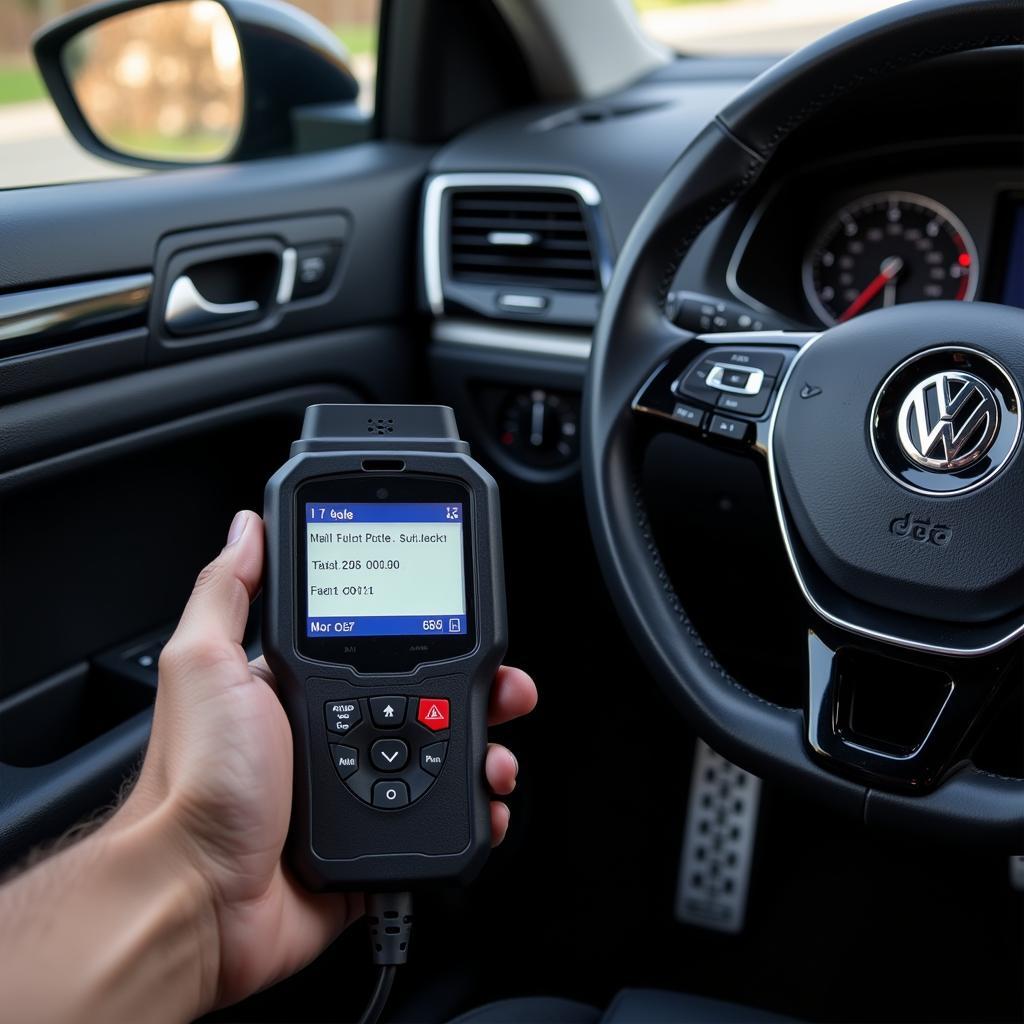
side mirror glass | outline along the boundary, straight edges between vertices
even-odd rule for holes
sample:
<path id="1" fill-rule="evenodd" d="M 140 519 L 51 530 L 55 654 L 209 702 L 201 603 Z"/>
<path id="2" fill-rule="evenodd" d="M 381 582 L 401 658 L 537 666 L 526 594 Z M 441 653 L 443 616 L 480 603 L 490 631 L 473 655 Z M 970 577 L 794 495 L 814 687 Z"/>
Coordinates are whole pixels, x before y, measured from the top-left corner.
<path id="1" fill-rule="evenodd" d="M 349 55 L 331 30 L 283 0 L 102 0 L 57 19 L 36 36 L 32 47 L 43 79 L 72 136 L 89 152 L 120 163 L 151 168 L 254 159 L 310 149 L 298 131 L 312 117 L 352 126 L 351 137 L 369 138 L 372 120 L 352 117 L 360 87 L 350 67 Z"/>
<path id="2" fill-rule="evenodd" d="M 98 139 L 111 149 L 144 159 L 193 163 L 222 160 L 233 151 L 241 133 L 244 114 L 244 84 L 240 50 L 234 26 L 225 8 L 215 0 L 171 0 L 126 11 L 86 28 L 66 42 L 60 53 L 61 68 L 82 116 Z"/>

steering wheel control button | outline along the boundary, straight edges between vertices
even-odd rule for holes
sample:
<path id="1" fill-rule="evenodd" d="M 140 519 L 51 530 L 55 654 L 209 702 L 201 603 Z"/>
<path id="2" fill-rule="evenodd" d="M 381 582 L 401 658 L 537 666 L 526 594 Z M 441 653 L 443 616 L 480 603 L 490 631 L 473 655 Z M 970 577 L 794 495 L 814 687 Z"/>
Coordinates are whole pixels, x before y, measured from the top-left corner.
<path id="1" fill-rule="evenodd" d="M 354 701 L 346 701 L 328 702 L 325 706 L 325 715 L 326 725 L 329 730 L 342 735 L 346 734 L 358 725 L 362 718 L 358 702 Z"/>
<path id="2" fill-rule="evenodd" d="M 778 378 L 786 357 L 782 352 L 762 351 L 715 349 L 713 353 L 715 363 L 761 370 L 765 377 Z"/>
<path id="3" fill-rule="evenodd" d="M 369 705 L 371 718 L 374 725 L 379 728 L 398 728 L 404 724 L 406 715 L 407 697 L 374 697 L 369 699 Z"/>
<path id="4" fill-rule="evenodd" d="M 673 411 L 673 418 L 682 423 L 699 429 L 702 425 L 705 414 L 703 410 L 691 405 L 683 403 L 675 403 Z"/>
<path id="5" fill-rule="evenodd" d="M 705 382 L 710 387 L 720 391 L 743 395 L 757 395 L 761 390 L 765 375 L 760 368 L 737 367 L 726 364 L 715 363 L 708 373 Z"/>
<path id="6" fill-rule="evenodd" d="M 407 785 L 401 780 L 386 780 L 378 780 L 374 785 L 372 791 L 372 803 L 374 807 L 383 808 L 396 808 L 403 807 L 409 804 L 409 793 Z"/>
<path id="7" fill-rule="evenodd" d="M 447 750 L 447 743 L 440 742 L 423 746 L 420 751 L 420 767 L 426 772 L 433 776 L 437 776 L 443 766 Z"/>
<path id="8" fill-rule="evenodd" d="M 672 387 L 673 392 L 680 397 L 688 396 L 712 405 L 716 402 L 719 391 L 708 383 L 709 375 L 716 365 L 712 359 L 706 359 L 690 370 L 675 382 Z"/>
<path id="9" fill-rule="evenodd" d="M 440 698 L 420 698 L 417 713 L 417 721 L 426 728 L 435 732 L 449 729 L 450 724 L 449 715 L 449 700 Z"/>
<path id="10" fill-rule="evenodd" d="M 759 417 L 766 412 L 775 382 L 773 378 L 765 378 L 760 392 L 755 395 L 744 395 L 724 393 L 719 397 L 718 408 L 729 412 L 752 417 Z"/>
<path id="11" fill-rule="evenodd" d="M 331 744 L 330 749 L 338 775 L 342 780 L 346 780 L 359 769 L 359 751 L 353 747 L 336 744 Z"/>
<path id="12" fill-rule="evenodd" d="M 708 429 L 710 435 L 737 441 L 745 441 L 749 426 L 747 422 L 716 414 L 711 417 Z"/>
<path id="13" fill-rule="evenodd" d="M 405 767 L 408 760 L 409 751 L 407 745 L 400 739 L 382 739 L 375 742 L 370 750 L 370 759 L 375 768 L 381 771 L 390 772 L 398 771 Z"/>

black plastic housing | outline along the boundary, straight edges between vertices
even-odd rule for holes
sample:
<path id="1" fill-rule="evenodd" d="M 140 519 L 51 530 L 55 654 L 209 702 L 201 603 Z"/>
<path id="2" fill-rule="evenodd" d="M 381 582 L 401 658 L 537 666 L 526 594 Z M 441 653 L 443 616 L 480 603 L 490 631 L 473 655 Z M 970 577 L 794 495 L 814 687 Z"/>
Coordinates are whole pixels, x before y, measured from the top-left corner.
<path id="1" fill-rule="evenodd" d="M 469 457 L 466 444 L 454 436 L 426 439 L 416 418 L 421 409 L 390 407 L 398 421 L 393 433 L 353 438 L 330 437 L 332 414 L 321 408 L 308 411 L 303 441 L 295 443 L 291 459 L 269 480 L 265 495 L 267 566 L 264 600 L 263 645 L 294 733 L 294 798 L 288 852 L 297 877 L 310 889 L 404 889 L 426 883 L 467 882 L 483 865 L 490 847 L 489 796 L 484 777 L 488 696 L 491 682 L 508 645 L 498 491 L 494 479 Z M 351 665 L 314 660 L 299 653 L 295 637 L 300 611 L 296 584 L 302 558 L 296 529 L 297 489 L 310 482 L 376 476 L 383 461 L 389 475 L 447 480 L 468 490 L 466 521 L 471 539 L 470 588 L 477 643 L 467 655 L 420 663 L 409 671 L 361 673 Z M 452 709 L 447 758 L 434 784 L 420 798 L 400 809 L 376 809 L 355 796 L 336 775 L 324 722 L 325 702 L 383 696 L 446 697 Z M 365 434 L 368 411 L 389 407 L 350 406 L 343 417 L 358 409 Z M 455 430 L 451 410 L 435 408 Z M 413 436 L 402 436 L 401 425 L 407 415 Z"/>

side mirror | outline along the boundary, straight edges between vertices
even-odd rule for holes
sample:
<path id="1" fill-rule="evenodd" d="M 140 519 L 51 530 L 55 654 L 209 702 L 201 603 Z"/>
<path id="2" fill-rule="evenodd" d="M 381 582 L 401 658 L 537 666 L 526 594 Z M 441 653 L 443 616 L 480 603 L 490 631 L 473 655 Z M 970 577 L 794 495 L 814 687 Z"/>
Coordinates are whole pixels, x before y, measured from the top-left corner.
<path id="1" fill-rule="evenodd" d="M 349 67 L 347 52 L 333 33 L 310 16 L 279 0 L 106 0 L 50 24 L 34 39 L 34 53 L 44 81 L 71 133 L 86 150 L 111 160 L 142 167 L 164 167 L 248 159 L 286 153 L 294 149 L 296 114 L 313 104 L 341 104 L 354 109 L 359 86 Z"/>

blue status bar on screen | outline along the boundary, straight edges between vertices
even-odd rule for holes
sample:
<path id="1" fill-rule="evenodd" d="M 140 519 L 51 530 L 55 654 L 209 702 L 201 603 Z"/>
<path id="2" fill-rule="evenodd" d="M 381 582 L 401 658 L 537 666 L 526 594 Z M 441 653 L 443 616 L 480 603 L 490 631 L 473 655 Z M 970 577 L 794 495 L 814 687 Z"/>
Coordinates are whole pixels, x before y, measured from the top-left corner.
<path id="1" fill-rule="evenodd" d="M 461 503 L 409 503 L 391 502 L 369 503 L 320 503 L 306 502 L 306 522 L 311 524 L 372 523 L 462 523 L 463 508 Z"/>
<path id="2" fill-rule="evenodd" d="M 324 637 L 464 635 L 467 630 L 467 616 L 402 616 L 308 617 L 306 633 L 308 638 Z"/>

